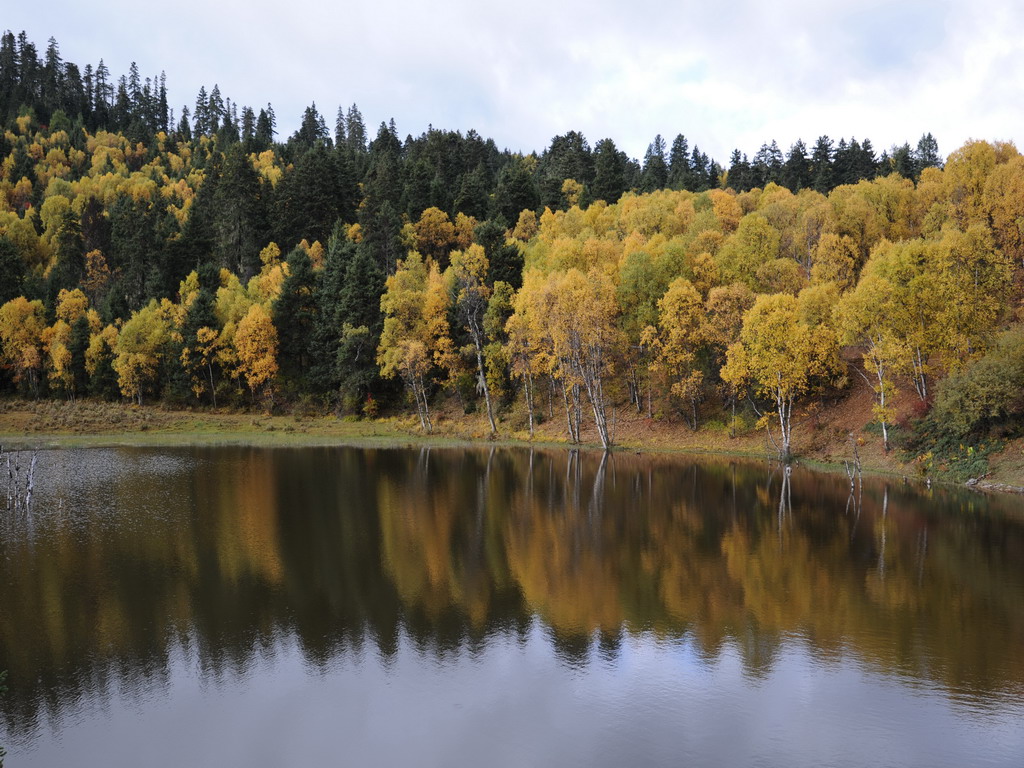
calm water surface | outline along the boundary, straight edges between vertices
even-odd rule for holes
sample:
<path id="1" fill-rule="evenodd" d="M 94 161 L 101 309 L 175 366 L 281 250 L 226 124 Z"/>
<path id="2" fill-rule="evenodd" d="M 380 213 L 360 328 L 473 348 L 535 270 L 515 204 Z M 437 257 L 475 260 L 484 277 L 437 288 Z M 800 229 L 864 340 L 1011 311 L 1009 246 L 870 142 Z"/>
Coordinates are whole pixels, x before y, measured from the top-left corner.
<path id="1" fill-rule="evenodd" d="M 191 448 L 66 450 L 41 453 L 34 511 L 0 519 L 0 668 L 9 670 L 8 693 L 0 699 L 0 743 L 7 748 L 6 766 L 659 766 L 1024 766 L 1024 506 L 1021 501 L 872 480 L 852 499 L 845 478 L 795 470 L 790 479 L 769 465 L 530 450 Z"/>

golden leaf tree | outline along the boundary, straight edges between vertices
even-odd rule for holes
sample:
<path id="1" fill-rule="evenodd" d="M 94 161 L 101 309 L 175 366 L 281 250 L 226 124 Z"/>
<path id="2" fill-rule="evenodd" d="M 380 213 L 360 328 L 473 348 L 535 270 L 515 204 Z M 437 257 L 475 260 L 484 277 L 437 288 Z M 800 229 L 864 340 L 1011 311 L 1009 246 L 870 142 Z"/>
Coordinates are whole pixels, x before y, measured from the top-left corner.
<path id="1" fill-rule="evenodd" d="M 451 263 L 445 275 L 450 283 L 456 311 L 471 339 L 477 364 L 477 389 L 483 393 L 492 436 L 497 432 L 491 396 L 484 365 L 484 349 L 487 342 L 484 326 L 484 319 L 491 291 L 485 281 L 488 269 L 488 262 L 483 246 L 474 244 L 464 251 L 451 252 Z"/>
<path id="2" fill-rule="evenodd" d="M 447 297 L 443 281 L 436 264 L 425 262 L 419 252 L 411 251 L 405 260 L 400 261 L 394 274 L 387 278 L 385 292 L 381 299 L 381 308 L 385 318 L 377 353 L 377 361 L 384 378 L 399 376 L 415 403 L 421 426 L 426 433 L 433 431 L 427 394 L 427 378 L 435 361 L 450 371 L 455 364 L 447 326 Z"/>
<path id="3" fill-rule="evenodd" d="M 705 315 L 705 307 L 701 296 L 692 283 L 684 278 L 676 278 L 658 303 L 659 313 L 657 327 L 649 326 L 644 333 L 644 342 L 653 349 L 655 356 L 651 366 L 653 372 L 660 374 L 666 379 L 671 394 L 689 404 L 691 428 L 697 429 L 697 408 L 700 402 L 703 388 L 703 373 L 696 363 L 698 349 L 701 342 L 701 330 Z"/>
<path id="4" fill-rule="evenodd" d="M 788 461 L 792 455 L 793 408 L 796 402 L 811 389 L 816 380 L 835 371 L 838 365 L 834 332 L 829 328 L 809 326 L 802 320 L 798 298 L 787 294 L 760 295 L 745 317 L 739 341 L 728 348 L 726 364 L 721 371 L 721 379 L 737 388 L 752 388 L 755 394 L 770 401 L 779 424 L 780 438 L 777 442 L 771 432 L 769 420 L 763 420 L 782 458 Z"/>
<path id="5" fill-rule="evenodd" d="M 33 394 L 38 394 L 39 377 L 42 366 L 42 337 L 45 327 L 45 310 L 41 301 L 29 301 L 23 297 L 18 297 L 0 306 L 0 350 L 4 367 L 11 371 L 14 382 L 26 385 Z"/>
<path id="6" fill-rule="evenodd" d="M 163 359 L 173 326 L 170 316 L 171 312 L 166 302 L 162 305 L 153 300 L 148 305 L 134 314 L 120 330 L 114 350 L 115 354 L 113 365 L 118 377 L 118 384 L 123 395 L 142 404 L 144 392 L 156 386 L 159 366 Z"/>
<path id="7" fill-rule="evenodd" d="M 233 339 L 238 373 L 243 376 L 254 400 L 260 398 L 268 398 L 273 402 L 273 383 L 278 371 L 277 355 L 278 347 L 277 332 L 269 313 L 261 304 L 253 304 L 238 324 Z"/>
<path id="8" fill-rule="evenodd" d="M 605 382 L 612 369 L 612 361 L 621 339 L 616 324 L 617 308 L 614 285 L 606 274 L 592 269 L 587 275 L 574 268 L 556 278 L 554 285 L 554 296 L 548 321 L 551 327 L 554 357 L 558 360 L 564 382 L 582 387 L 591 406 L 597 431 L 603 447 L 611 447 L 612 437 L 607 414 L 608 406 Z"/>

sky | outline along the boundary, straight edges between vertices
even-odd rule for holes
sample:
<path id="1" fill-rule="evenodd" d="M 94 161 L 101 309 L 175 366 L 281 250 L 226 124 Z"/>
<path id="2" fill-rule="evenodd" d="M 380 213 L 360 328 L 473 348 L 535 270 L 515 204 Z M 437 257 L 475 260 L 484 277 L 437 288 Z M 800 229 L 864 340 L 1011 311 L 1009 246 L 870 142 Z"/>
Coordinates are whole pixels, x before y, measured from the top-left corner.
<path id="1" fill-rule="evenodd" d="M 762 144 L 775 139 L 784 152 L 800 137 L 810 146 L 819 135 L 871 140 L 877 152 L 933 133 L 944 156 L 972 138 L 1021 142 L 1024 125 L 1024 4 L 1013 0 L 843 0 L 730 0 L 724 3 L 656 0 L 526 0 L 492 5 L 475 0 L 383 0 L 355 3 L 344 0 L 191 0 L 149 5 L 123 0 L 55 0 L 42 12 L 36 3 L 9 3 L 0 25 L 17 33 L 24 29 L 42 52 L 53 35 L 64 59 L 82 66 L 103 60 L 116 77 L 136 61 L 144 77 L 166 71 L 171 105 L 179 116 L 183 103 L 192 107 L 200 86 L 219 84 L 222 94 L 243 105 L 274 104 L 280 139 L 297 129 L 303 110 L 313 102 L 332 129 L 338 107 L 358 104 L 371 137 L 381 122 L 394 118 L 401 138 L 435 128 L 477 132 L 511 151 L 543 151 L 554 135 L 580 130 L 593 146 L 605 136 L 638 160 L 657 133 L 670 142 L 678 132 L 723 164 L 735 147 L 752 156 Z"/>

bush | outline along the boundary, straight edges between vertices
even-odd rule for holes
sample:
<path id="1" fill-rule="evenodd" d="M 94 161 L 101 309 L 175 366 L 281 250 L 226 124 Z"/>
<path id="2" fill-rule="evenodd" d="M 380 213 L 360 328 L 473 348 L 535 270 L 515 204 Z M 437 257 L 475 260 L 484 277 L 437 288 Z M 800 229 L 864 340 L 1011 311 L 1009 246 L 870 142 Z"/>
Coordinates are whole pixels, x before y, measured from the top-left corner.
<path id="1" fill-rule="evenodd" d="M 919 418 L 912 418 L 895 441 L 911 460 L 916 462 L 922 472 L 938 474 L 957 480 L 981 476 L 987 471 L 989 454 L 998 449 L 1002 439 L 1021 433 L 1024 426 L 1024 328 L 1015 328 L 1002 334 L 992 349 L 985 355 L 939 383 L 932 408 L 922 403 Z"/>
<path id="2" fill-rule="evenodd" d="M 1001 335 L 993 349 L 986 355 L 960 371 L 951 375 L 939 385 L 931 416 L 939 430 L 958 440 L 977 439 L 987 436 L 1004 437 L 1018 433 L 1024 423 L 1024 329 L 1016 328 Z"/>

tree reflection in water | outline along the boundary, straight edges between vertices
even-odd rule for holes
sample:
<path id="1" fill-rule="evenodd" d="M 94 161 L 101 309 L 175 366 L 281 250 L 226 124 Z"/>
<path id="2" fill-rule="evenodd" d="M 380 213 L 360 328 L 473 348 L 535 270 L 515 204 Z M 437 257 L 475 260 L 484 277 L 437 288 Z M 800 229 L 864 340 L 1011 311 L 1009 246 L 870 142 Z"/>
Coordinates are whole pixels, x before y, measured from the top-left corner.
<path id="1" fill-rule="evenodd" d="M 6 520 L 0 541 L 0 665 L 10 669 L 9 693 L 0 703 L 7 731 L 30 734 L 43 716 L 59 722 L 63 711 L 114 689 L 149 690 L 165 685 L 172 657 L 193 657 L 210 682 L 237 676 L 287 642 L 297 644 L 308 665 L 326 669 L 339 658 L 374 653 L 387 662 L 406 636 L 423 655 L 440 660 L 482 650 L 495 636 L 523 641 L 539 621 L 559 658 L 571 666 L 614 661 L 630 638 L 690 643 L 698 657 L 713 663 L 727 647 L 737 650 L 747 674 L 759 679 L 770 673 L 783 645 L 796 642 L 820 658 L 852 657 L 876 670 L 943 686 L 954 695 L 1019 696 L 1024 682 L 1024 582 L 1024 526 L 1017 501 L 865 480 L 854 494 L 842 478 L 752 462 L 702 461 L 573 450 L 489 449 L 230 448 L 81 450 L 40 454 L 40 492 L 31 523 Z"/>

